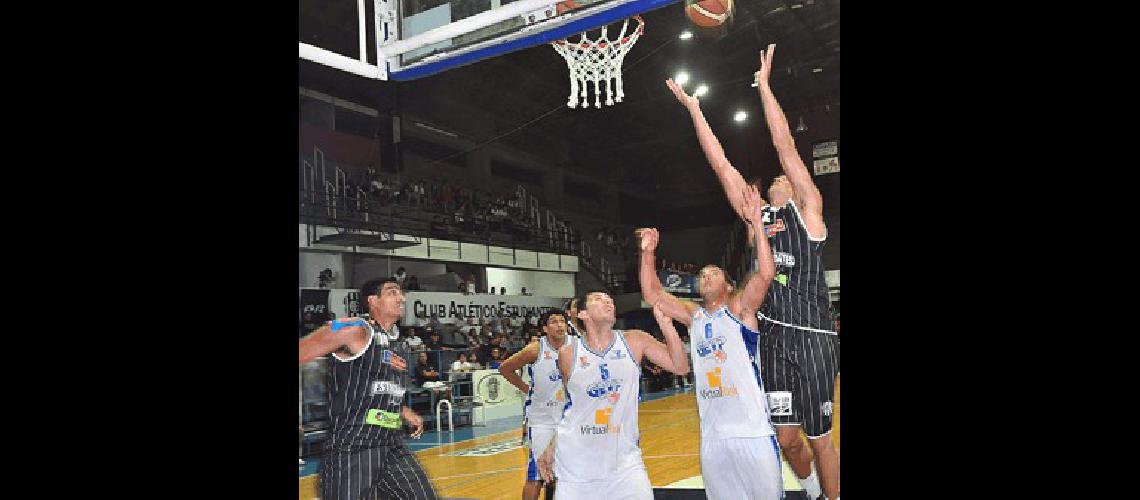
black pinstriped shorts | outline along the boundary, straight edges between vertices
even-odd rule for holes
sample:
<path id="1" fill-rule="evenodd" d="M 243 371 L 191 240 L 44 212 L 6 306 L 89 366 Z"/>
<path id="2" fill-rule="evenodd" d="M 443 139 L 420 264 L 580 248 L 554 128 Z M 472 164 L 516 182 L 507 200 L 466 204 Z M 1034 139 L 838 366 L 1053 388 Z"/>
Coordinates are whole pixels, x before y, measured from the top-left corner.
<path id="1" fill-rule="evenodd" d="M 421 466 L 413 454 L 402 444 L 389 446 L 381 446 L 350 451 L 329 451 L 324 457 L 321 476 L 322 500 L 378 500 L 398 498 L 402 499 L 433 500 L 437 497 Z"/>
<path id="2" fill-rule="evenodd" d="M 821 437 L 831 431 L 836 376 L 839 372 L 840 354 L 838 337 L 832 334 L 808 331 L 770 323 L 763 326 L 759 342 L 758 362 L 764 389 L 768 398 L 771 419 L 774 425 L 800 424 L 809 438 Z"/>

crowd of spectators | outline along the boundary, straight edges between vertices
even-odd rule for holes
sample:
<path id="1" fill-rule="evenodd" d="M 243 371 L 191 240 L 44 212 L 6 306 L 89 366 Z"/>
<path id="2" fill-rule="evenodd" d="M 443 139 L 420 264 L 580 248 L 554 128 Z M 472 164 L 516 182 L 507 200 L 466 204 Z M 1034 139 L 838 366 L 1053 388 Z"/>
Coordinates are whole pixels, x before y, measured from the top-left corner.
<path id="1" fill-rule="evenodd" d="M 565 229 L 550 230 L 543 220 L 540 224 L 526 205 L 526 196 L 521 196 L 517 190 L 496 192 L 471 188 L 449 181 L 413 180 L 399 179 L 370 168 L 355 174 L 350 173 L 345 180 L 347 197 L 338 198 L 338 206 L 350 211 L 376 213 L 382 209 L 397 206 L 421 210 L 427 216 L 428 236 L 436 238 L 489 237 L 497 234 L 511 243 L 532 244 L 548 244 L 558 251 L 573 252 L 583 257 L 583 265 L 596 273 L 604 273 L 595 260 L 606 258 L 609 262 L 606 269 L 620 273 L 625 266 L 624 261 L 636 260 L 638 243 L 632 228 L 604 227 L 592 232 L 578 231 L 563 220 Z M 587 256 L 577 241 L 589 240 L 595 249 Z"/>
<path id="2" fill-rule="evenodd" d="M 538 325 L 538 317 L 531 312 L 523 317 L 501 317 L 469 318 L 465 321 L 453 324 L 442 323 L 436 315 L 414 320 L 410 325 L 401 327 L 401 338 L 409 352 L 417 352 L 421 362 L 426 363 L 437 371 L 436 375 L 426 374 L 422 378 L 417 370 L 417 384 L 422 385 L 426 382 L 453 380 L 455 374 L 473 370 L 497 368 L 500 363 L 526 346 L 528 341 L 541 335 Z M 455 351 L 455 361 L 444 364 L 441 352 Z"/>

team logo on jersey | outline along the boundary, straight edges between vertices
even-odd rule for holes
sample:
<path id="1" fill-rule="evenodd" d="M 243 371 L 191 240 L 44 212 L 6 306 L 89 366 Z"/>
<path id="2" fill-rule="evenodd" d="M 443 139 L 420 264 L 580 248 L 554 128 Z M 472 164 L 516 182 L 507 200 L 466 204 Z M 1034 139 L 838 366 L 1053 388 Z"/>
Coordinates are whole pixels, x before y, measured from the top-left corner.
<path id="1" fill-rule="evenodd" d="M 593 425 L 588 424 L 580 426 L 580 430 L 583 435 L 601 435 L 620 432 L 620 425 L 611 425 L 610 422 L 613 411 L 612 407 L 595 410 L 595 421 Z"/>
<path id="2" fill-rule="evenodd" d="M 619 359 L 624 359 L 623 356 L 623 352 L 620 350 L 616 350 L 612 358 L 610 359 L 621 360 Z"/>
<path id="3" fill-rule="evenodd" d="M 716 363 L 721 364 L 727 360 L 727 354 L 724 348 L 726 340 L 722 335 L 718 337 L 698 342 L 696 346 L 697 353 L 700 358 L 704 358 L 711 356 Z M 711 327 L 711 324 L 706 325 Z"/>
<path id="4" fill-rule="evenodd" d="M 608 394 L 615 393 L 620 390 L 622 383 L 622 379 L 611 379 L 607 368 L 607 364 L 604 363 L 599 366 L 602 380 L 588 386 L 586 392 L 589 397 L 596 398 L 604 396 Z"/>
<path id="5" fill-rule="evenodd" d="M 796 265 L 796 261 L 794 256 L 788 253 L 784 252 L 773 252 L 774 262 L 776 266 L 792 267 Z"/>
<path id="6" fill-rule="evenodd" d="M 772 237 L 777 233 L 785 231 L 786 229 L 783 219 L 776 219 L 775 222 L 765 226 L 765 232 L 767 237 Z"/>
<path id="7" fill-rule="evenodd" d="M 386 411 L 377 409 L 369 409 L 366 415 L 365 423 L 372 425 L 375 425 L 387 428 L 395 429 L 401 427 L 400 417 L 399 413 Z"/>
<path id="8" fill-rule="evenodd" d="M 545 360 L 549 360 L 552 359 L 551 352 L 549 351 L 544 351 L 544 358 Z"/>
<path id="9" fill-rule="evenodd" d="M 580 359 L 580 367 L 585 368 L 589 366 L 589 364 L 587 356 L 581 356 Z"/>
<path id="10" fill-rule="evenodd" d="M 373 381 L 371 384 L 371 395 L 381 395 L 386 394 L 391 395 L 402 396 L 405 392 L 407 390 L 395 382 L 389 381 Z"/>
<path id="11" fill-rule="evenodd" d="M 778 282 L 782 285 L 786 286 L 788 281 L 788 275 L 782 273 L 775 275 L 774 280 Z"/>
<path id="12" fill-rule="evenodd" d="M 821 406 L 821 411 L 824 416 L 831 416 L 833 409 L 833 403 L 830 401 L 825 401 Z"/>
<path id="13" fill-rule="evenodd" d="M 792 396 L 791 392 L 767 392 L 769 407 L 770 416 L 792 416 Z"/>
<path id="14" fill-rule="evenodd" d="M 548 377 L 551 382 L 556 382 L 562 379 L 559 370 L 555 369 L 550 372 L 550 373 Z"/>
<path id="15" fill-rule="evenodd" d="M 722 368 L 718 367 L 705 373 L 709 388 L 700 390 L 700 395 L 702 399 L 714 399 L 724 397 L 734 397 L 740 395 L 736 386 L 722 386 Z"/>

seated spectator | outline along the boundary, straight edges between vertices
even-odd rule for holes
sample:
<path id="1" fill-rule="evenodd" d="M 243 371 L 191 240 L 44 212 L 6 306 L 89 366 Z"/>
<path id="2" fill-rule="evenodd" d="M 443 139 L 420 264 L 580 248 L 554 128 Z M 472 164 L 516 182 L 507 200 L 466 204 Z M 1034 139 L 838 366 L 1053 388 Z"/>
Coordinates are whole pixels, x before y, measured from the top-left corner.
<path id="1" fill-rule="evenodd" d="M 474 349 L 470 351 L 466 362 L 470 365 L 472 370 L 481 370 L 485 368 L 484 364 L 480 360 L 479 349 Z"/>
<path id="2" fill-rule="evenodd" d="M 419 328 L 411 327 L 407 329 L 407 336 L 405 341 L 409 348 L 414 351 L 420 351 L 425 350 L 423 341 L 420 337 Z"/>
<path id="3" fill-rule="evenodd" d="M 415 380 L 416 385 L 422 386 L 428 382 L 438 382 L 440 379 L 440 375 L 434 363 L 431 363 L 426 352 L 420 352 L 418 355 L 418 363 L 416 367 Z"/>
<path id="4" fill-rule="evenodd" d="M 424 346 L 425 350 L 430 351 L 429 358 L 433 365 L 439 365 L 440 350 L 450 350 L 443 345 L 441 338 L 441 332 L 434 330 L 429 326 L 427 332 L 428 338 L 424 340 Z"/>
<path id="5" fill-rule="evenodd" d="M 465 352 L 461 352 L 457 360 L 452 363 L 452 372 L 455 373 L 469 372 L 474 369 L 474 365 L 468 362 L 467 354 Z"/>
<path id="6" fill-rule="evenodd" d="M 505 361 L 506 357 L 504 352 L 501 347 L 496 346 L 491 349 L 491 359 L 489 367 L 491 369 L 498 369 L 503 361 Z"/>

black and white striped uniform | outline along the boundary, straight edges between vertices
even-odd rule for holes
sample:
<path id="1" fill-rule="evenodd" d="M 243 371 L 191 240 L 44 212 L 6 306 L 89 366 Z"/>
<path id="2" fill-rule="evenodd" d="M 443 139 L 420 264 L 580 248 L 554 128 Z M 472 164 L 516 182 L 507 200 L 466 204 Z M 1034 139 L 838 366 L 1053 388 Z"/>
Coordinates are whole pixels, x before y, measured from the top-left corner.
<path id="1" fill-rule="evenodd" d="M 802 425 L 806 434 L 811 438 L 822 437 L 831 431 L 835 378 L 839 371 L 839 346 L 833 323 L 822 255 L 827 233 L 817 239 L 810 236 L 796 204 L 790 199 L 784 207 L 764 207 L 764 225 L 775 263 L 776 276 L 758 313 L 761 336 L 759 354 L 760 371 L 767 394 L 772 422 L 776 425 Z"/>
<path id="2" fill-rule="evenodd" d="M 435 499 L 436 495 L 421 466 L 413 454 L 403 445 L 404 431 L 400 414 L 409 380 L 408 372 L 392 368 L 390 361 L 394 354 L 408 360 L 408 353 L 392 351 L 398 331 L 389 336 L 377 323 L 370 323 L 374 331 L 369 343 L 362 352 L 348 359 L 335 353 L 329 359 L 328 385 L 329 389 L 331 426 L 327 449 L 322 466 L 322 500 L 399 499 Z"/>

